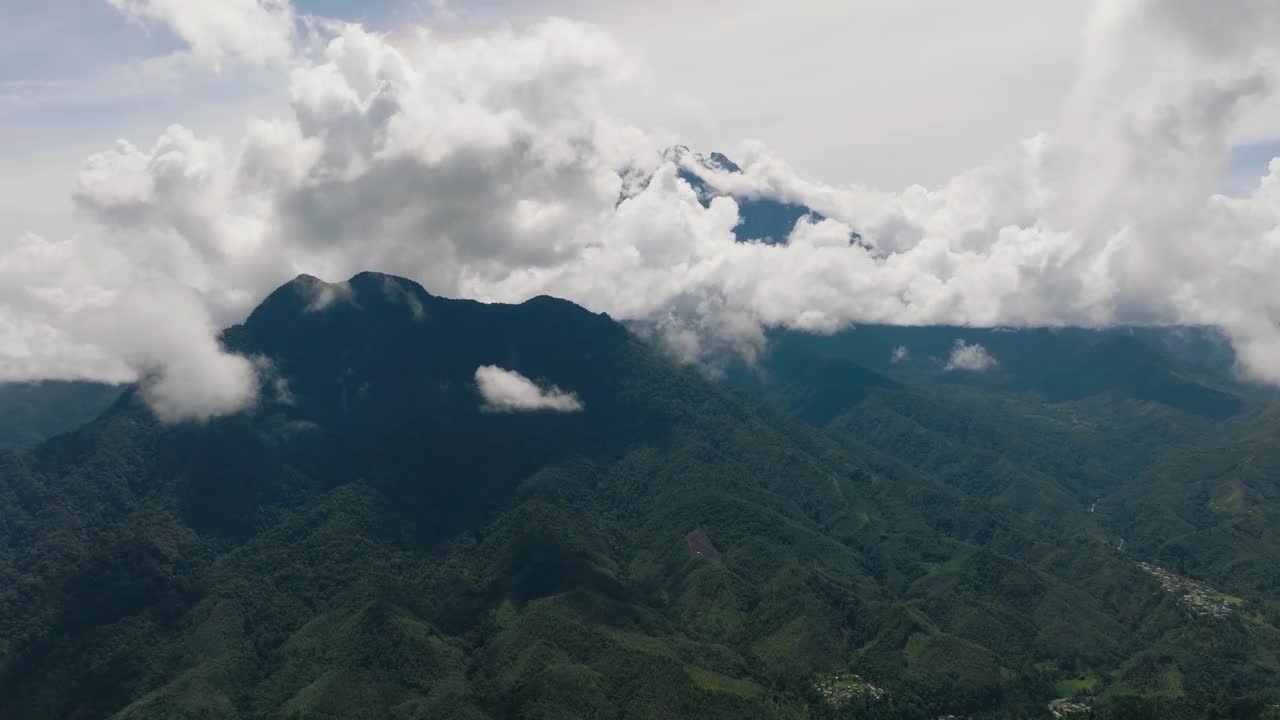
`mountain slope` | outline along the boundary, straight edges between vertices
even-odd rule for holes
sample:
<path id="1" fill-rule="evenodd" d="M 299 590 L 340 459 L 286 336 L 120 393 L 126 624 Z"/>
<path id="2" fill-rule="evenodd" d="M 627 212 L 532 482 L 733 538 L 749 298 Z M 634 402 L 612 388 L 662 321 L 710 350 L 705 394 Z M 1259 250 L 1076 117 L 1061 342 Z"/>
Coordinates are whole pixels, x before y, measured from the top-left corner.
<path id="1" fill-rule="evenodd" d="M 1280 409 L 1269 394 L 1235 384 L 1211 363 L 1191 367 L 1192 357 L 1212 357 L 1203 344 L 1186 354 L 1186 333 L 1163 335 L 1154 331 L 978 331 L 954 328 L 877 328 L 824 337 L 780 334 L 749 381 L 731 378 L 744 390 L 794 410 L 816 395 L 832 401 L 821 416 L 809 418 L 887 477 L 923 475 L 1037 525 L 1097 538 L 1119 547 L 1118 554 L 1205 582 L 1237 609 L 1246 645 L 1259 635 L 1272 637 L 1280 612 L 1275 599 L 1274 564 L 1280 544 L 1272 532 Z M 1095 690 L 1113 694 L 1147 683 L 1148 690 L 1175 696 L 1205 694 L 1206 688 L 1180 674 L 1175 686 L 1167 670 L 1153 671 L 1143 660 L 1108 682 L 1091 683 Z M 980 375 L 942 371 L 937 356 L 957 339 L 983 344 L 1008 364 Z M 871 385 L 866 378 L 877 375 L 853 363 L 854 356 L 877 362 L 887 374 Z M 794 372 L 795 367 L 844 366 L 844 373 Z M 1204 659 L 1207 667 L 1234 653 L 1220 646 Z M 1175 377 L 1186 384 L 1175 392 L 1148 392 L 1153 388 L 1169 390 Z M 893 363 L 893 347 L 910 348 Z M 1061 354 L 1032 360 L 1039 353 Z"/>
<path id="2" fill-rule="evenodd" d="M 1076 528 L 1046 528 L 869 447 L 855 447 L 666 361 L 606 317 L 548 297 L 509 307 L 435 298 L 410 281 L 366 272 L 336 286 L 303 276 L 277 291 L 223 339 L 230 348 L 267 359 L 274 370 L 254 411 L 202 425 L 161 426 L 131 392 L 91 425 L 25 453 L 0 454 L 0 716 L 32 718 L 362 718 L 783 717 L 832 711 L 815 690 L 816 676 L 858 672 L 890 693 L 865 711 L 896 717 L 1041 711 L 1060 681 L 1090 673 L 1116 674 L 1144 690 L 1174 672 L 1199 693 L 1233 696 L 1275 688 L 1278 643 L 1264 623 L 1189 621 L 1177 601 L 1129 560 Z M 473 378 L 477 367 L 495 365 L 578 395 L 582 412 L 498 413 L 486 410 Z M 903 390 L 868 373 L 856 397 Z M 1225 643 L 1239 649 L 1210 667 L 1201 661 Z M 716 553 L 693 553 L 694 530 Z"/>

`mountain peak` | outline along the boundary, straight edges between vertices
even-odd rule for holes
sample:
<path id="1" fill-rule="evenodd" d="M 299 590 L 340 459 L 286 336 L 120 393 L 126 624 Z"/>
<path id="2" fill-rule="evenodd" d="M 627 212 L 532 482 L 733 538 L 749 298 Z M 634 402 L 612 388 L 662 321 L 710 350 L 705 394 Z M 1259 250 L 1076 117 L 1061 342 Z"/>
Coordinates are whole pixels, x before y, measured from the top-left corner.
<path id="1" fill-rule="evenodd" d="M 723 183 L 724 175 L 743 174 L 742 168 L 723 153 L 713 152 L 706 156 L 695 152 L 685 145 L 673 145 L 662 152 L 663 161 L 676 164 L 679 178 L 689 184 L 704 206 L 709 206 L 715 197 L 732 197 L 738 205 L 740 222 L 734 229 L 735 238 L 740 242 L 760 241 L 769 244 L 786 244 L 797 223 L 806 218 L 815 223 L 827 219 L 823 214 L 775 190 L 764 193 L 747 193 L 733 190 L 732 183 Z M 848 240 L 851 246 L 864 246 L 862 235 L 852 231 Z M 635 185 L 640 188 L 647 186 L 647 180 Z"/>
<path id="2" fill-rule="evenodd" d="M 720 152 L 712 152 L 707 160 L 707 164 L 725 172 L 736 173 L 742 173 L 742 168 Z"/>
<path id="3" fill-rule="evenodd" d="M 665 162 L 672 162 L 683 168 L 688 167 L 716 172 L 741 173 L 743 169 L 721 152 L 713 152 L 706 156 L 693 151 L 687 145 L 679 144 L 667 148 L 662 152 L 662 157 Z"/>
<path id="4" fill-rule="evenodd" d="M 317 277 L 306 273 L 300 273 L 285 285 L 290 285 L 307 286 L 317 284 L 323 284 L 326 282 Z"/>
<path id="5" fill-rule="evenodd" d="M 390 303 L 407 307 L 417 317 L 422 317 L 425 308 L 423 304 L 436 299 L 418 283 L 410 279 L 379 272 L 363 271 L 342 282 L 329 282 L 308 274 L 300 274 L 268 295 L 251 314 L 245 325 L 262 322 L 267 317 L 286 317 L 328 310 L 338 304 L 348 303 L 360 306 Z"/>
<path id="6" fill-rule="evenodd" d="M 345 284 L 355 287 L 367 286 L 372 287 L 385 288 L 390 285 L 425 295 L 430 295 L 421 284 L 405 277 L 374 271 L 361 271 L 350 278 Z"/>
<path id="7" fill-rule="evenodd" d="M 321 365 L 338 375 L 360 370 L 356 357 L 370 361 L 368 376 L 378 375 L 370 369 L 384 358 L 400 358 L 409 364 L 396 371 L 414 369 L 415 377 L 447 356 L 469 356 L 470 367 L 453 367 L 448 383 L 469 382 L 468 376 L 479 364 L 502 364 L 532 354 L 529 348 L 550 337 L 565 345 L 614 346 L 627 336 L 626 330 L 603 314 L 593 313 L 570 301 L 548 296 L 538 296 L 519 304 L 491 304 L 433 296 L 414 280 L 378 272 L 359 272 L 344 282 L 331 283 L 303 274 L 271 293 L 250 315 L 243 325 L 228 331 L 228 342 L 239 352 L 270 358 L 279 368 Z"/>

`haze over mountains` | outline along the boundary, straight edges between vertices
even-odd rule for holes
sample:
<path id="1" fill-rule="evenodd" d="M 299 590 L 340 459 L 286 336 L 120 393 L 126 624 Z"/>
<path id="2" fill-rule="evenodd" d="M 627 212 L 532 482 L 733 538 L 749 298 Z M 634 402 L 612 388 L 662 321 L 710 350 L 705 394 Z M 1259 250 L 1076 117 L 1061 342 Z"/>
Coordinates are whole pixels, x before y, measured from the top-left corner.
<path id="1" fill-rule="evenodd" d="M 83 382 L 48 382 L 44 383 L 0 383 L 0 448 L 28 448 L 55 435 L 69 431 L 95 418 L 121 393 L 121 387 Z"/>

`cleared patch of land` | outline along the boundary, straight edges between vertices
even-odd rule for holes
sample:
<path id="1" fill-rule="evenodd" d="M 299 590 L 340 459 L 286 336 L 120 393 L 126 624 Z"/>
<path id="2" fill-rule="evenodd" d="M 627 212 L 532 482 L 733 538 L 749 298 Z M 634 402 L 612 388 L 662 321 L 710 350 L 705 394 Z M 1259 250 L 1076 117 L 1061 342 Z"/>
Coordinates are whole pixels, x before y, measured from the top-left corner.
<path id="1" fill-rule="evenodd" d="M 1139 567 L 1158 580 L 1165 591 L 1178 595 L 1181 603 L 1188 611 L 1196 615 L 1211 617 L 1221 620 L 1230 617 L 1235 611 L 1235 606 L 1241 600 L 1217 591 L 1205 583 L 1178 575 L 1160 567 L 1144 562 L 1137 562 Z"/>
<path id="2" fill-rule="evenodd" d="M 705 531 L 700 528 L 696 528 L 688 533 L 687 538 L 688 549 L 690 556 L 715 560 L 720 558 L 720 554 L 710 540 Z"/>

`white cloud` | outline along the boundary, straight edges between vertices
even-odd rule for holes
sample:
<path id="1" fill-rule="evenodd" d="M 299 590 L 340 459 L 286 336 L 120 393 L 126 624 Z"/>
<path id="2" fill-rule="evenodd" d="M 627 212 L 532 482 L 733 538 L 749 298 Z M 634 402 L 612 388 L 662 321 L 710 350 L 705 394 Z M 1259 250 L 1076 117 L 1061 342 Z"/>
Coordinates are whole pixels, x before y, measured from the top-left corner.
<path id="1" fill-rule="evenodd" d="M 960 370 L 975 372 L 984 372 L 998 367 L 998 362 L 981 344 L 968 344 L 961 340 L 956 340 L 951 353 L 947 361 L 944 369 L 948 371 Z"/>
<path id="2" fill-rule="evenodd" d="M 475 382 L 484 401 L 483 409 L 489 412 L 507 413 L 549 411 L 566 413 L 583 411 L 584 405 L 574 393 L 565 391 L 553 385 L 544 388 L 517 372 L 494 366 L 481 366 L 475 370 Z"/>
<path id="3" fill-rule="evenodd" d="M 132 366 L 145 369 L 155 367 L 155 374 L 143 374 L 143 396 L 159 418 L 165 421 L 203 420 L 240 411 L 252 405 L 258 398 L 258 370 L 250 359 L 225 352 L 215 340 L 216 329 L 209 321 L 197 299 L 184 289 L 165 293 L 147 292 L 138 297 L 124 297 L 113 309 L 124 309 L 122 317 L 114 322 L 107 320 L 101 331 L 114 333 L 112 342 Z"/>
<path id="4" fill-rule="evenodd" d="M 892 364 L 898 364 L 910 358 L 910 352 L 908 348 L 900 345 L 894 348 L 891 353 L 891 360 Z"/>
<path id="5" fill-rule="evenodd" d="M 725 197 L 705 207 L 660 154 L 671 138 L 632 127 L 608 111 L 606 97 L 626 90 L 633 61 L 614 39 L 596 27 L 560 20 L 473 34 L 437 35 L 424 30 L 384 35 L 341 23 L 312 23 L 310 36 L 289 48 L 290 115 L 249 122 L 238 145 L 173 125 L 154 143 L 121 143 L 85 163 L 75 201 L 97 230 L 65 241 L 21 240 L 0 250 L 0 379 L 38 375 L 130 379 L 171 368 L 176 377 L 209 372 L 218 391 L 191 397 L 190 415 L 223 411 L 250 397 L 247 374 L 233 368 L 216 344 L 172 335 L 173 347 L 152 342 L 145 358 L 129 354 L 130 345 L 92 332 L 86 308 L 110 308 L 122 322 L 150 320 L 129 291 L 188 294 L 180 307 L 204 333 L 239 320 L 273 287 L 302 271 L 337 281 L 365 269 L 409 276 L 439 294 L 508 302 L 550 293 L 647 328 L 683 360 L 707 361 L 724 352 L 759 353 L 769 325 L 827 332 L 857 322 L 977 325 L 1191 323 L 1218 325 L 1229 333 L 1249 376 L 1280 384 L 1280 301 L 1271 288 L 1280 271 L 1280 164 L 1246 197 L 1216 196 L 1233 129 L 1253 102 L 1271 99 L 1279 67 L 1269 38 L 1280 9 L 1269 2 L 1219 8 L 1209 24 L 1175 0 L 1125 0 L 1098 6 L 1073 103 L 1058 126 L 937 187 L 911 186 L 897 193 L 812 182 L 758 143 L 732 153 L 743 174 L 708 173 L 708 181 L 746 197 L 769 196 L 807 204 L 830 219 L 798 224 L 786 246 L 734 242 L 739 206 Z M 192 39 L 193 47 L 222 47 L 215 57 L 255 57 L 241 41 Z M 638 171 L 653 180 L 620 204 L 618 195 Z M 159 1 L 127 3 L 136 13 L 185 10 Z M 867 248 L 845 242 L 851 228 L 863 234 Z"/>
<path id="6" fill-rule="evenodd" d="M 542 0 L 529 5 L 552 8 L 606 26 L 652 65 L 652 85 L 618 99 L 625 116 L 647 126 L 673 127 L 688 145 L 718 150 L 744 136 L 762 139 L 804 171 L 830 182 L 859 182 L 894 188 L 913 181 L 932 185 L 987 159 L 1011 141 L 1050 126 L 1071 86 L 1074 63 L 1088 8 L 1082 0 L 984 0 L 979 3 L 948 3 L 935 0 L 799 0 L 790 4 L 769 0 L 736 0 L 730 13 L 714 1 L 655 0 L 643 3 Z M 733 73 L 691 72 L 690 68 L 733 67 Z"/>
<path id="7" fill-rule="evenodd" d="M 160 418 L 167 420 L 202 419 L 239 410 L 253 403 L 257 394 L 257 374 L 251 360 L 224 352 L 215 339 L 219 328 L 210 316 L 206 300 L 186 286 L 165 280 L 149 279 L 124 253 L 81 240 L 54 242 L 30 234 L 0 251 L 0 378 L 11 381 L 50 378 L 95 379 L 116 382 L 143 380 L 144 396 Z"/>
<path id="8" fill-rule="evenodd" d="M 290 0 L 107 0 L 110 5 L 128 18 L 142 23 L 163 25 L 190 46 L 190 52 L 198 60 L 220 70 L 226 60 L 231 59 L 258 65 L 285 63 L 293 53 L 294 13 Z"/>

